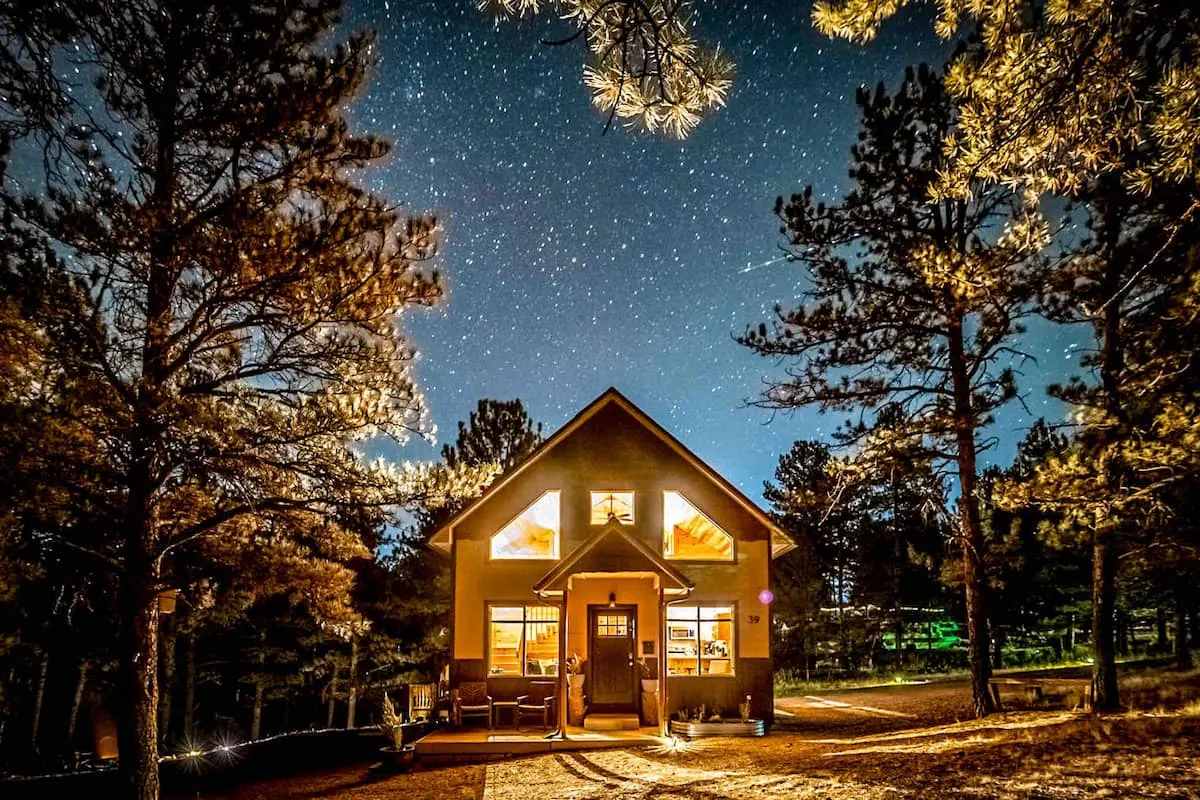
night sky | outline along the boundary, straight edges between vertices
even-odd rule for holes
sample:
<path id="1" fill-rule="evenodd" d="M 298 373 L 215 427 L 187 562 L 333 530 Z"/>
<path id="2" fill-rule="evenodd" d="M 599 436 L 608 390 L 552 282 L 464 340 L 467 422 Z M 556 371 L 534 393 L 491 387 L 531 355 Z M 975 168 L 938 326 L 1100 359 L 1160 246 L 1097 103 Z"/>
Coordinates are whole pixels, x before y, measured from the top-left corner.
<path id="1" fill-rule="evenodd" d="M 776 365 L 733 343 L 732 335 L 768 317 L 775 303 L 792 304 L 803 284 L 803 268 L 780 261 L 778 226 L 771 213 L 774 198 L 812 183 L 817 193 L 833 199 L 846 190 L 849 149 L 858 129 L 854 89 L 884 80 L 894 87 L 907 64 L 942 62 L 949 48 L 934 37 L 929 19 L 914 13 L 892 20 L 878 40 L 865 49 L 826 39 L 811 28 L 808 2 L 765 0 L 747 3 L 704 0 L 698 4 L 700 37 L 721 43 L 739 67 L 729 103 L 681 143 L 604 127 L 581 82 L 582 44 L 548 48 L 539 42 L 572 32 L 552 16 L 497 26 L 469 0 L 351 0 L 346 22 L 378 31 L 378 75 L 352 112 L 359 128 L 393 138 L 395 155 L 371 175 L 372 188 L 416 211 L 439 214 L 445 236 L 439 266 L 448 281 L 447 303 L 432 312 L 409 313 L 406 326 L 422 355 L 418 377 L 444 439 L 481 398 L 520 398 L 550 433 L 610 385 L 614 385 L 725 476 L 757 500 L 781 453 L 798 438 L 826 438 L 840 419 L 807 411 L 776 417 L 745 405 Z M 1064 331 L 1042 324 L 1033 326 L 1024 347 L 1039 358 L 1022 383 L 1032 416 L 1015 404 L 994 426 L 999 446 L 985 458 L 1008 464 L 1015 443 L 1037 416 L 1062 417 L 1062 407 L 1045 396 L 1044 383 L 1064 380 L 1085 330 Z M 418 442 L 389 454 L 402 459 L 432 459 L 437 453 Z"/>

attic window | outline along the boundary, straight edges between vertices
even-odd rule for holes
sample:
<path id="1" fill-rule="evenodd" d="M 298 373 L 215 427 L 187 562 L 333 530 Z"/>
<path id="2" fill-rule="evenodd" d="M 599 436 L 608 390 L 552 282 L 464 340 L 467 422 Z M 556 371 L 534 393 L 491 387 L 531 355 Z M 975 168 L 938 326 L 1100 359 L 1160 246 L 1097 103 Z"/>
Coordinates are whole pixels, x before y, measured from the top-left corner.
<path id="1" fill-rule="evenodd" d="M 496 559 L 558 559 L 559 553 L 560 491 L 553 490 L 546 492 L 491 538 L 491 558 Z"/>
<path id="2" fill-rule="evenodd" d="M 671 559 L 707 561 L 734 561 L 733 537 L 718 526 L 677 491 L 664 491 L 664 555 Z"/>
<path id="3" fill-rule="evenodd" d="M 592 491 L 590 495 L 591 505 L 591 525 L 606 525 L 612 518 L 621 524 L 632 525 L 634 521 L 634 492 L 612 492 Z"/>

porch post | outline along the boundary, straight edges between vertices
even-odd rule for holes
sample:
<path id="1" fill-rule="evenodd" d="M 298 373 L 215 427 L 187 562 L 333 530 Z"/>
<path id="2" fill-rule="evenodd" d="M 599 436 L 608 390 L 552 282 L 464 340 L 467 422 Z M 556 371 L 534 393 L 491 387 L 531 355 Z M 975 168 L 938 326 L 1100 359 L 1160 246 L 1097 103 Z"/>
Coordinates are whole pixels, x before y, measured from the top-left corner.
<path id="1" fill-rule="evenodd" d="M 668 682 L 667 678 L 666 635 L 667 624 L 666 615 L 665 590 L 661 576 L 659 582 L 659 618 L 658 655 L 659 667 L 658 671 L 660 687 L 659 700 L 659 713 L 660 735 L 667 736 L 669 732 L 669 721 L 667 717 L 667 690 Z"/>
<path id="2" fill-rule="evenodd" d="M 560 611 L 558 653 L 558 695 L 556 704 L 557 724 L 557 737 L 563 739 L 567 739 L 567 714 L 569 699 L 569 692 L 566 660 L 567 641 L 568 635 L 567 607 L 569 587 L 569 580 L 563 589 Z"/>

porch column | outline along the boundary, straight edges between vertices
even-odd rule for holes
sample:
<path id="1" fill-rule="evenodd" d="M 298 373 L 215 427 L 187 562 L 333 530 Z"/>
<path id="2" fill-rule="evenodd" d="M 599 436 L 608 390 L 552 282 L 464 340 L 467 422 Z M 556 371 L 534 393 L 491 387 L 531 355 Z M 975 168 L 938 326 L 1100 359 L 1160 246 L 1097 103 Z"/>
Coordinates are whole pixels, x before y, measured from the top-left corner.
<path id="1" fill-rule="evenodd" d="M 665 596 L 665 591 L 662 579 L 659 577 L 659 618 L 658 655 L 659 668 L 658 670 L 660 687 L 659 698 L 659 713 L 660 735 L 665 736 L 669 735 L 669 720 L 666 715 L 668 706 L 667 699 L 667 653 L 666 642 L 667 620 Z"/>
<path id="2" fill-rule="evenodd" d="M 567 620 L 568 584 L 563 588 L 561 605 L 559 611 L 560 616 L 558 632 L 559 636 L 558 649 L 558 694 L 556 702 L 557 728 L 557 736 L 562 739 L 567 739 L 567 714 L 569 700 L 568 696 L 569 690 L 567 672 Z"/>

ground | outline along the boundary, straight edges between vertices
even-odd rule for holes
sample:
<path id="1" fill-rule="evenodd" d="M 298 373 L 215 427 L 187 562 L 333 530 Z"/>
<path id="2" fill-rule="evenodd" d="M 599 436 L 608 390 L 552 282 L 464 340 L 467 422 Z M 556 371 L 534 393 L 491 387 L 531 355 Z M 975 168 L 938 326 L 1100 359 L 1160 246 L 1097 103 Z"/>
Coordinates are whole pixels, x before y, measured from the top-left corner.
<path id="1" fill-rule="evenodd" d="M 806 798 L 837 800 L 970 797 L 989 798 L 1200 798 L 1200 670 L 1187 673 L 1159 670 L 1124 677 L 1123 690 L 1129 710 L 1119 714 L 1093 715 L 1062 708 L 1009 711 L 980 720 L 970 719 L 968 686 L 960 681 L 878 688 L 779 699 L 780 719 L 771 736 L 756 740 L 716 740 L 643 749 L 559 753 L 478 765 L 449 765 L 392 777 L 379 774 L 368 765 L 243 786 L 219 800 L 281 800 L 285 798 L 329 798 L 363 800 L 388 797 L 520 800 L 527 798 L 675 800 Z"/>

